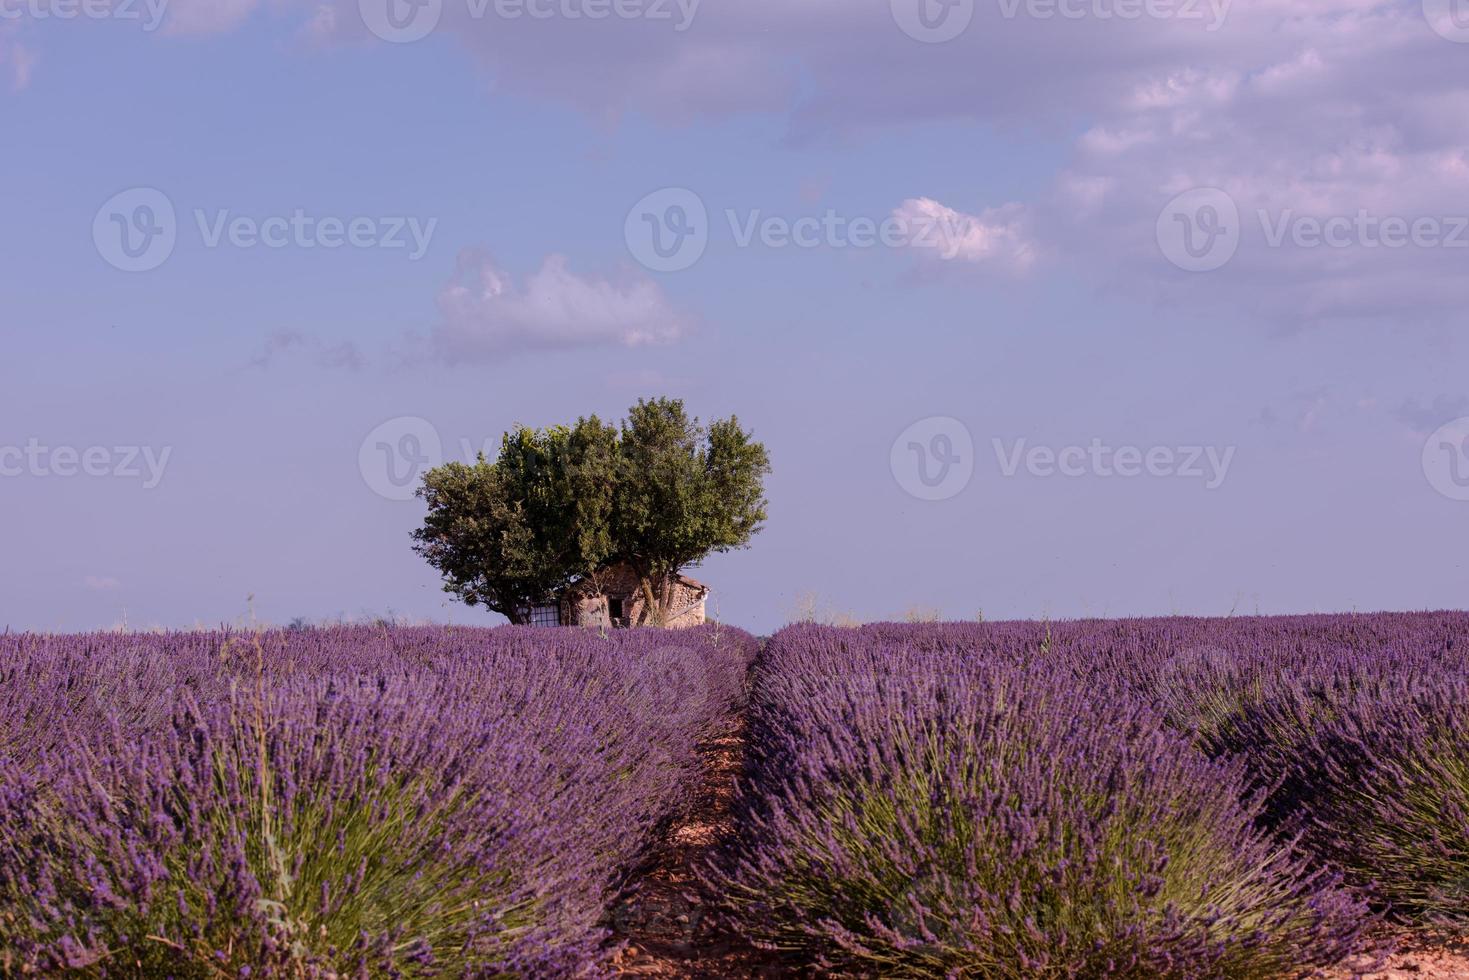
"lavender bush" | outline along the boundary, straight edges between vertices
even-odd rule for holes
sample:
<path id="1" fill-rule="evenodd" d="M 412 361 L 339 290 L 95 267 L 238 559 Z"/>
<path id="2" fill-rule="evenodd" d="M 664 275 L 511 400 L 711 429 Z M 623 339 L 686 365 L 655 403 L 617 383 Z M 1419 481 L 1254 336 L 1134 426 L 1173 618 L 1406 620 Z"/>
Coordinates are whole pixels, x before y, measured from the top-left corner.
<path id="1" fill-rule="evenodd" d="M 1242 767 L 1252 791 L 1262 794 L 1261 822 L 1282 839 L 1298 839 L 1319 864 L 1339 870 L 1384 910 L 1399 918 L 1444 921 L 1459 927 L 1469 925 L 1469 724 L 1469 614 L 1442 612 L 1226 619 L 1173 619 L 1067 623 L 1041 629 L 1032 624 L 998 624 L 993 632 L 970 624 L 932 627 L 910 647 L 968 649 L 1018 660 L 1043 659 L 1108 697 L 1141 699 L 1210 756 Z"/>
<path id="2" fill-rule="evenodd" d="M 1064 656 L 1091 685 L 1118 684 L 1157 707 L 1172 725 L 1214 757 L 1236 760 L 1265 794 L 1263 822 L 1282 836 L 1298 836 L 1319 862 L 1337 869 L 1395 917 L 1469 923 L 1469 708 L 1469 616 L 1460 613 L 1292 617 L 1236 620 L 1161 620 L 1114 624 L 1104 629 L 1105 642 L 1090 641 L 1094 656 L 1082 656 L 1083 643 Z"/>
<path id="3" fill-rule="evenodd" d="M 1339 960 L 1356 949 L 1367 920 L 1364 907 L 1293 849 L 1256 828 L 1261 806 L 1240 764 L 1209 760 L 1142 698 L 1125 695 L 1120 679 L 1100 686 L 1079 682 L 1091 667 L 1070 652 L 1081 639 L 1096 651 L 1098 628 L 1083 623 L 1054 633 L 1041 625 L 877 627 L 855 632 L 794 626 L 775 637 L 759 667 L 751 712 L 751 770 L 738 802 L 739 844 L 721 856 L 709 876 L 726 894 L 744 932 L 762 944 L 806 953 L 827 971 L 880 976 L 994 976 L 1275 977 Z"/>
<path id="4" fill-rule="evenodd" d="M 1028 624 L 997 624 L 993 633 L 972 625 L 931 626 L 914 648 L 972 649 L 1019 660 L 1042 658 L 1105 696 L 1139 698 L 1212 757 L 1242 766 L 1252 789 L 1264 795 L 1260 821 L 1284 840 L 1299 838 L 1318 863 L 1339 870 L 1379 906 L 1398 918 L 1438 920 L 1460 927 L 1469 924 L 1469 800 L 1464 762 L 1469 756 L 1469 614 L 1427 613 L 1216 619 L 1173 619 L 1067 623 L 1046 628 Z"/>
<path id="5" fill-rule="evenodd" d="M 1259 784 L 1270 788 L 1269 821 L 1284 832 L 1298 833 L 1322 860 L 1342 870 L 1394 916 L 1406 919 L 1426 918 L 1459 926 L 1469 924 L 1469 681 L 1464 664 L 1441 657 L 1437 651 L 1423 649 L 1388 658 L 1372 653 L 1339 656 L 1336 660 L 1290 665 L 1257 688 L 1230 724 L 1208 740 L 1215 749 L 1242 760 Z"/>
<path id="6" fill-rule="evenodd" d="M 1384 696 L 1381 690 L 1360 691 L 1336 706 L 1340 710 L 1299 743 L 1291 773 L 1306 800 L 1306 838 L 1326 859 L 1366 886 L 1399 918 L 1424 919 L 1461 928 L 1469 924 L 1469 682 L 1461 675 L 1445 677 L 1425 686 Z"/>
<path id="7" fill-rule="evenodd" d="M 197 976 L 568 976 L 599 972 L 606 956 L 600 922 L 623 874 L 687 790 L 696 740 L 739 701 L 754 642 L 739 631 L 707 629 L 680 634 L 642 632 L 603 638 L 583 631 L 348 629 L 243 635 L 7 637 L 0 641 L 0 972 Z"/>

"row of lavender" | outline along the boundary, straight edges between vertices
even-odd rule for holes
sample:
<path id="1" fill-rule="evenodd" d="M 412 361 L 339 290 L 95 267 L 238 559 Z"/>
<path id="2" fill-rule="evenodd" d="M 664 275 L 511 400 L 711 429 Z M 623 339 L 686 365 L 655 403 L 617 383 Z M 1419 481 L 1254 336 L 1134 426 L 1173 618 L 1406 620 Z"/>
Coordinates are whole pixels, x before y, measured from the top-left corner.
<path id="1" fill-rule="evenodd" d="M 677 635 L 643 632 L 604 637 L 582 631 L 361 629 L 260 633 L 0 638 L 0 975 L 81 971 L 106 976 L 554 976 L 597 972 L 606 955 L 605 911 L 624 875 L 688 790 L 698 739 L 740 701 L 755 643 L 737 630 L 706 628 Z"/>
<path id="2" fill-rule="evenodd" d="M 793 626 L 773 638 L 756 672 L 750 723 L 750 771 L 736 804 L 737 841 L 710 872 L 749 939 L 813 959 L 825 970 L 863 975 L 939 977 L 1281 977 L 1364 954 L 1376 918 L 1469 922 L 1469 614 L 1443 614 L 1022 624 L 880 625 L 853 631 Z"/>

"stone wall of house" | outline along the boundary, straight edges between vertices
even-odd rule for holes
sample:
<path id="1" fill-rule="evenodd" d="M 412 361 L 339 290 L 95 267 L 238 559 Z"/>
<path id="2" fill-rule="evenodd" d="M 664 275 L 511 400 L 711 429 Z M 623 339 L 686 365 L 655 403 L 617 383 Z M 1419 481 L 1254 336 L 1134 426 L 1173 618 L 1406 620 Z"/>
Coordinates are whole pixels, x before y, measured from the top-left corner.
<path id="1" fill-rule="evenodd" d="M 675 581 L 672 586 L 672 599 L 669 605 L 669 612 L 675 617 L 665 625 L 669 628 L 687 628 L 703 624 L 705 620 L 705 599 L 702 591 Z M 640 592 L 636 592 L 625 601 L 625 610 L 630 622 L 636 622 L 641 615 L 645 604 L 644 599 Z"/>
<path id="2" fill-rule="evenodd" d="M 673 611 L 675 612 L 688 606 L 687 611 L 679 616 L 675 616 L 666 626 L 671 629 L 681 629 L 695 627 L 706 623 L 706 600 L 700 596 L 693 604 L 674 605 Z"/>
<path id="3" fill-rule="evenodd" d="M 562 623 L 568 625 L 596 628 L 611 628 L 613 624 L 610 619 L 608 603 L 606 597 L 599 596 L 583 597 L 578 596 L 562 601 Z"/>
<path id="4" fill-rule="evenodd" d="M 645 604 L 636 576 L 622 570 L 610 570 L 598 583 L 603 591 L 599 596 L 575 592 L 564 600 L 562 606 L 562 621 L 568 625 L 591 627 L 609 627 L 638 621 Z M 703 624 L 706 617 L 705 591 L 676 580 L 672 586 L 672 600 L 668 609 L 674 617 L 668 628 L 686 628 Z M 610 608 L 620 600 L 622 619 L 614 621 Z"/>

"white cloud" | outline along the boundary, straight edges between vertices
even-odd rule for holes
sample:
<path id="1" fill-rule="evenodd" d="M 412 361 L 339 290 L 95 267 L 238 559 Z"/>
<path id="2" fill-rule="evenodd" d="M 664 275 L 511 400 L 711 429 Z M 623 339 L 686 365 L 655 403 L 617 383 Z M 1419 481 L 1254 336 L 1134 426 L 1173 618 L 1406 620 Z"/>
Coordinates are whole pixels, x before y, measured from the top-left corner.
<path id="1" fill-rule="evenodd" d="M 1043 16 L 1026 3 L 1008 17 L 999 6 L 979 4 L 969 29 L 946 45 L 919 44 L 896 27 L 886 4 L 853 4 L 836 0 L 747 0 L 700 6 L 687 31 L 651 20 L 473 20 L 446 10 L 440 32 L 456 38 L 493 73 L 496 89 L 569 104 L 601 119 L 636 111 L 671 124 L 750 113 L 784 113 L 790 142 L 839 138 L 933 122 L 977 122 L 1021 143 L 1036 138 L 1070 145 L 1065 165 L 1021 208 L 967 215 L 934 201 L 933 213 L 969 223 L 949 257 L 956 265 L 1016 272 L 1033 266 L 1039 241 L 1046 255 L 1107 283 L 1163 300 L 1245 310 L 1279 325 L 1357 317 L 1419 323 L 1453 313 L 1469 298 L 1459 250 L 1361 248 L 1293 250 L 1261 245 L 1258 210 L 1330 217 L 1367 209 L 1378 216 L 1449 218 L 1469 210 L 1469 78 L 1462 71 L 1464 47 L 1435 35 L 1418 0 L 1271 0 L 1201 5 L 1223 20 L 1142 16 L 1123 23 L 1098 16 Z M 1161 256 L 1154 227 L 1164 203 L 1184 189 L 1213 186 L 1228 191 L 1251 227 L 1227 268 L 1205 276 L 1182 275 Z M 340 36 L 362 34 L 348 0 L 328 0 L 345 5 L 335 24 Z"/>
<path id="2" fill-rule="evenodd" d="M 1351 315 L 1418 323 L 1457 312 L 1469 298 L 1461 252 L 1444 249 L 1266 249 L 1247 237 L 1226 269 L 1204 276 L 1181 276 L 1161 258 L 1153 227 L 1167 199 L 1188 187 L 1223 187 L 1252 222 L 1259 208 L 1321 216 L 1353 215 L 1362 208 L 1383 216 L 1443 218 L 1469 212 L 1469 77 L 1462 69 L 1467 48 L 1435 35 L 1418 0 L 1266 0 L 1157 6 L 1223 16 L 1104 18 L 1094 12 L 1122 10 L 1117 2 L 1068 5 L 1082 16 L 1059 16 L 1053 4 L 978 5 L 969 29 L 946 45 L 921 44 L 898 29 L 888 4 L 827 0 L 742 0 L 728 3 L 629 5 L 634 10 L 686 11 L 690 18 L 496 17 L 471 17 L 464 4 L 446 3 L 429 44 L 458 43 L 483 65 L 497 92 L 569 105 L 597 119 L 614 120 L 630 113 L 675 125 L 754 113 L 784 118 L 791 143 L 899 130 L 923 123 L 979 123 L 1027 154 L 1026 140 L 1062 144 L 1066 162 L 1015 215 L 983 212 L 952 258 L 977 266 L 1025 268 L 1035 261 L 1033 242 L 1112 285 L 1249 311 L 1292 323 Z M 622 313 L 647 324 L 631 336 L 665 339 L 675 319 L 652 284 L 591 283 L 548 265 L 523 288 L 500 294 L 486 281 L 446 290 L 444 338 L 453 348 L 628 341 Z M 322 42 L 368 43 L 387 66 L 396 52 L 367 32 L 357 0 L 172 0 L 170 31 L 199 34 L 235 28 L 259 5 L 286 15 Z M 537 292 L 538 280 L 568 279 L 569 295 L 558 304 Z M 20 84 L 30 68 L 8 52 L 2 56 Z M 575 2 L 540 7 L 580 10 Z"/>
<path id="3" fill-rule="evenodd" d="M 688 324 L 652 279 L 631 274 L 620 280 L 579 276 L 569 269 L 565 256 L 553 254 L 521 286 L 485 253 L 468 249 L 460 254 L 456 274 L 437 296 L 442 323 L 434 332 L 434 345 L 440 356 L 451 361 L 486 358 L 530 349 L 569 348 L 606 345 L 636 346 L 674 342 L 686 332 Z"/>
<path id="4" fill-rule="evenodd" d="M 963 262 L 1013 274 L 1022 274 L 1030 269 L 1037 257 L 1037 248 L 1025 229 L 1026 212 L 1023 206 L 1013 203 L 997 208 L 989 208 L 977 215 L 960 212 L 930 198 L 906 199 L 892 214 L 911 234 L 913 245 L 924 254 L 937 260 Z"/>
<path id="5" fill-rule="evenodd" d="M 1418 3 L 1367 4 L 1344 0 L 1296 7 L 1239 5 L 1213 44 L 1173 52 L 1185 65 L 1163 70 L 1143 66 L 1117 101 L 1100 105 L 1050 192 L 1030 203 L 1036 232 L 1065 259 L 1098 279 L 1167 302 L 1207 310 L 1242 310 L 1285 329 L 1352 319 L 1415 325 L 1452 319 L 1469 299 L 1469 280 L 1460 275 L 1469 240 L 1458 228 L 1469 209 L 1469 79 L 1460 70 L 1464 48 L 1438 38 L 1427 27 Z M 1224 189 L 1239 210 L 1238 249 L 1222 268 L 1204 275 L 1180 272 L 1161 253 L 1155 226 L 1164 205 L 1176 194 L 1203 186 Z M 1301 245 L 1277 231 L 1301 221 L 1351 223 L 1351 236 L 1339 246 Z M 1431 222 L 1443 244 L 1382 246 L 1381 222 Z M 1358 216 L 1364 212 L 1369 231 L 1358 233 Z"/>
<path id="6" fill-rule="evenodd" d="M 120 588 L 121 584 L 118 579 L 112 577 L 89 575 L 83 579 L 83 586 L 90 591 L 114 591 Z"/>

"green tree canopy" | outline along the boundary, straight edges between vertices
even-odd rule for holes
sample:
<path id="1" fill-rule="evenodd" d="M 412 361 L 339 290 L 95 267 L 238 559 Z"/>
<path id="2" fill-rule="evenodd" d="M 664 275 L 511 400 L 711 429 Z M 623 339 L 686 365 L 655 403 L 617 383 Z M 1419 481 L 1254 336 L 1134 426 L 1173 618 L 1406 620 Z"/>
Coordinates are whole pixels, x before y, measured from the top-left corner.
<path id="1" fill-rule="evenodd" d="M 482 454 L 474 465 L 451 463 L 428 472 L 419 493 L 429 506 L 424 526 L 413 533 L 416 551 L 443 575 L 445 590 L 471 605 L 482 605 L 518 623 L 528 622 L 529 610 L 578 578 L 590 578 L 609 565 L 625 564 L 637 574 L 644 597 L 644 623 L 662 623 L 671 600 L 673 576 L 713 553 L 744 547 L 767 519 L 764 480 L 770 469 L 767 451 L 733 417 L 703 426 L 675 399 L 639 401 L 619 428 L 592 416 L 567 426 L 536 430 L 521 426 L 503 437 L 499 457 L 491 463 Z"/>

